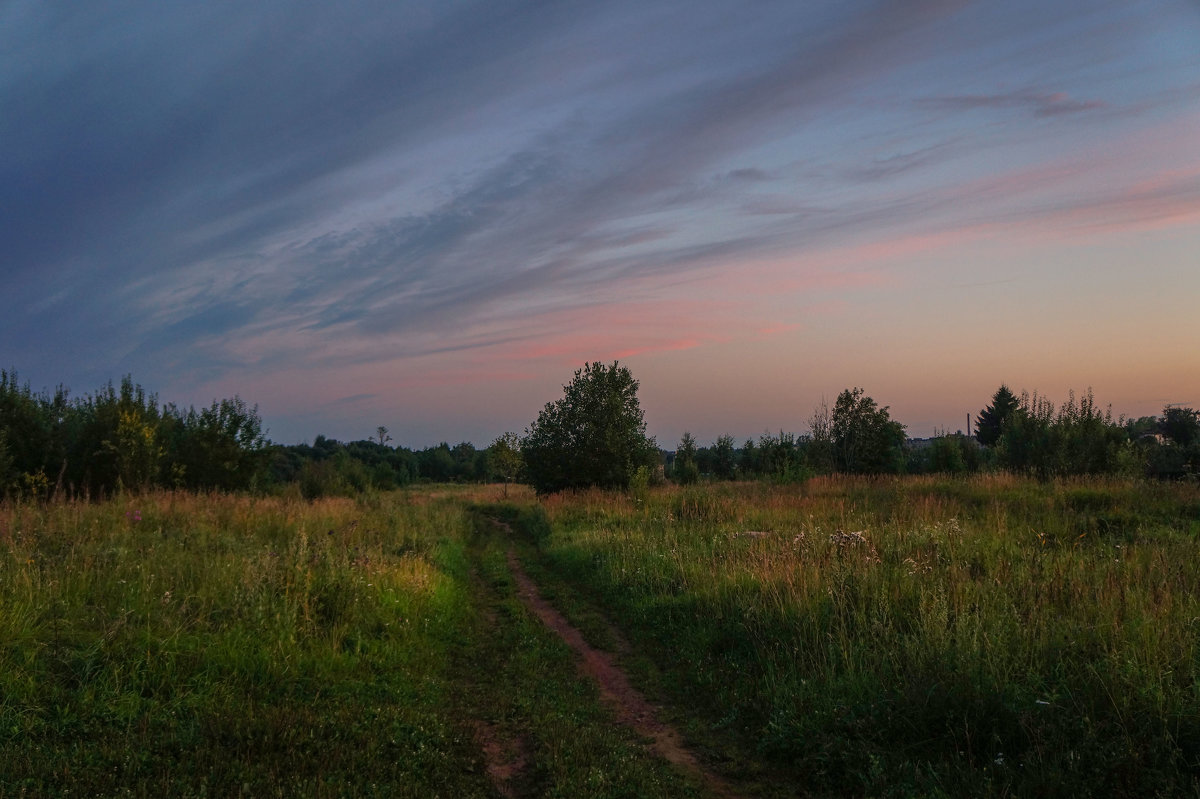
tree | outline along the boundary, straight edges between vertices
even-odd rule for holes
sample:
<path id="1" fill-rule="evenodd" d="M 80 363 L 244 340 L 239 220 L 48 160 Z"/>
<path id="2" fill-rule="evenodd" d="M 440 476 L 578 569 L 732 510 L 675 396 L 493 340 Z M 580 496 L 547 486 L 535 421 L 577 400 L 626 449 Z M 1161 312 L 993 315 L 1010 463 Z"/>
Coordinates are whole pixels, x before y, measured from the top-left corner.
<path id="1" fill-rule="evenodd" d="M 520 438 L 515 433 L 506 432 L 493 441 L 488 450 L 488 460 L 492 471 L 502 477 L 505 481 L 504 496 L 507 497 L 507 490 L 509 482 L 518 478 L 523 467 Z"/>
<path id="2" fill-rule="evenodd" d="M 1031 396 L 1024 391 L 1018 407 L 1005 421 L 996 448 L 1000 465 L 1007 470 L 1034 475 L 1040 479 L 1087 474 L 1116 474 L 1135 470 L 1134 454 L 1124 422 L 1112 418 L 1111 409 L 1102 412 L 1096 405 L 1093 394 L 1091 388 L 1078 400 L 1072 390 L 1066 403 L 1056 410 L 1054 404 L 1036 392 Z"/>
<path id="3" fill-rule="evenodd" d="M 386 443 L 393 440 L 389 433 L 389 429 L 385 426 L 381 425 L 376 428 L 375 440 L 382 446 L 386 445 Z"/>
<path id="4" fill-rule="evenodd" d="M 8 493 L 10 488 L 15 482 L 16 475 L 13 466 L 13 459 L 8 450 L 5 430 L 0 427 L 0 499 L 3 499 Z"/>
<path id="5" fill-rule="evenodd" d="M 999 442 L 1004 424 L 1020 408 L 1021 402 L 1009 389 L 1006 385 L 1002 384 L 993 396 L 991 404 L 982 410 L 976 420 L 976 439 L 985 446 L 994 446 Z"/>
<path id="6" fill-rule="evenodd" d="M 700 474 L 697 462 L 697 447 L 695 439 L 690 433 L 685 431 L 677 448 L 675 455 L 673 469 L 676 480 L 682 484 L 691 484 L 697 482 Z"/>
<path id="7" fill-rule="evenodd" d="M 232 398 L 214 400 L 211 405 L 198 410 L 191 406 L 185 413 L 169 406 L 167 416 L 175 419 L 173 435 L 171 466 L 175 476 L 186 486 L 200 489 L 243 490 L 251 487 L 268 460 L 267 443 L 257 406 L 249 406 L 237 395 Z"/>
<path id="8" fill-rule="evenodd" d="M 1185 448 L 1200 442 L 1200 411 L 1187 407 L 1172 406 L 1164 409 L 1163 417 L 1159 423 L 1159 432 L 1174 444 Z"/>
<path id="9" fill-rule="evenodd" d="M 761 458 L 756 445 L 753 439 L 747 439 L 744 443 L 741 452 L 739 467 L 742 473 L 746 475 L 758 475 L 761 471 Z"/>
<path id="10" fill-rule="evenodd" d="M 610 366 L 596 361 L 575 372 L 573 380 L 565 386 L 563 398 L 547 404 L 527 431 L 521 443 L 528 479 L 540 495 L 565 489 L 592 486 L 625 489 L 639 466 L 654 468 L 658 457 L 655 441 L 645 435 L 646 426 L 637 396 L 639 384 L 628 369 L 614 361 Z"/>
<path id="11" fill-rule="evenodd" d="M 831 418 L 831 436 L 836 467 L 840 472 L 874 474 L 900 471 L 903 463 L 903 450 L 906 438 L 904 425 L 890 419 L 887 406 L 878 407 L 873 399 L 865 395 L 863 389 L 855 387 L 851 390 L 845 390 L 837 397 Z"/>
<path id="12" fill-rule="evenodd" d="M 735 477 L 737 465 L 736 460 L 736 454 L 733 437 L 727 434 L 718 437 L 713 450 L 713 470 L 716 477 L 723 480 L 731 480 Z"/>

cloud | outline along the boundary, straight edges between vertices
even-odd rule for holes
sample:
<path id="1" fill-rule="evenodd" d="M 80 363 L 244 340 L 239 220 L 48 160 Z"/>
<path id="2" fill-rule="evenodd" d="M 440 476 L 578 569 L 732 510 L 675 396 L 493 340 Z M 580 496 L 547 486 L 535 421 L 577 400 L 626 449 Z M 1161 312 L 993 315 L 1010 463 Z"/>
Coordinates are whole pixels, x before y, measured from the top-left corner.
<path id="1" fill-rule="evenodd" d="M 1104 153 L 1136 115 L 1087 113 L 1129 107 L 1107 83 L 1051 57 L 1080 18 L 1107 20 L 1112 11 L 1056 10 L 1054 36 L 1032 35 L 1024 23 L 987 42 L 986 59 L 966 46 L 987 10 L 959 2 L 764 3 L 753 14 L 733 2 L 508 3 L 269 2 L 248 5 L 220 1 L 191 8 L 149 3 L 70 12 L 32 3 L 0 10 L 0 200 L 0 258 L 6 290 L 0 297 L 0 335 L 12 357 L 67 374 L 88 362 L 101 376 L 162 371 L 181 381 L 307 367 L 315 372 L 419 359 L 490 357 L 534 358 L 698 346 L 793 319 L 742 320 L 747 298 L 778 292 L 870 290 L 884 281 L 877 270 L 830 253 L 879 258 L 965 240 L 991 225 L 1120 224 L 1189 219 L 1195 180 L 1134 162 L 1153 148 Z M 622 309 L 698 299 L 705 290 L 740 307 L 718 313 L 699 300 L 668 329 Z M 1088 159 L 1061 154 L 1071 117 L 1095 123 Z M 1195 97 L 1177 93 L 1155 107 L 1168 124 L 1180 125 L 1168 112 Z M 869 277 L 845 285 L 820 282 L 838 269 Z M 962 74 L 987 86 L 1019 85 L 1024 89 L 977 93 Z M 988 109 L 1018 121 L 992 129 Z M 1025 63 L 1003 57 L 1016 46 L 1031 54 Z M 1164 153 L 1195 152 L 1182 138 Z"/>
<path id="2" fill-rule="evenodd" d="M 1104 102 L 1097 100 L 1074 100 L 1065 92 L 1045 92 L 1033 90 L 1023 90 L 995 94 L 967 95 L 921 98 L 915 101 L 918 106 L 929 109 L 954 111 L 995 110 L 1018 110 L 1027 112 L 1036 117 L 1049 117 L 1090 111 L 1107 107 Z"/>

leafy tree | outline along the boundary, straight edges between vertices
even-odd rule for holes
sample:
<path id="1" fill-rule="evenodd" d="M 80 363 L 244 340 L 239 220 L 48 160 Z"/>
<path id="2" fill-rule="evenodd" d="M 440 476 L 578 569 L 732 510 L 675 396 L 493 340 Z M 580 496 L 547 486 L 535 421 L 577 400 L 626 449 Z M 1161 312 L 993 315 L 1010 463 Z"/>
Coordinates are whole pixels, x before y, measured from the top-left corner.
<path id="1" fill-rule="evenodd" d="M 454 480 L 460 482 L 467 482 L 485 479 L 487 471 L 487 463 L 486 451 L 477 451 L 471 442 L 460 442 L 451 451 L 451 456 L 454 464 L 452 475 Z"/>
<path id="2" fill-rule="evenodd" d="M 744 475 L 757 475 L 761 473 L 762 464 L 759 450 L 753 439 L 748 439 L 744 442 L 741 452 L 739 467 Z"/>
<path id="3" fill-rule="evenodd" d="M 504 496 L 507 497 L 508 484 L 520 476 L 523 466 L 523 458 L 521 452 L 521 442 L 519 436 L 512 432 L 505 432 L 494 440 L 488 449 L 488 461 L 492 472 L 503 478 L 505 483 Z"/>
<path id="4" fill-rule="evenodd" d="M 1134 419 L 1127 419 L 1125 423 L 1125 428 L 1130 439 L 1138 439 L 1144 436 L 1161 433 L 1159 417 L 1154 416 L 1144 416 Z"/>
<path id="5" fill-rule="evenodd" d="M 6 436 L 4 430 L 0 428 L 0 498 L 5 497 L 16 482 L 16 474 L 13 464 L 13 459 L 8 449 Z"/>
<path id="6" fill-rule="evenodd" d="M 994 446 L 1000 439 L 1004 424 L 1020 406 L 1020 401 L 1009 389 L 1006 385 L 1002 384 L 993 396 L 991 404 L 982 410 L 976 420 L 976 439 L 985 446 Z"/>
<path id="7" fill-rule="evenodd" d="M 645 435 L 646 426 L 637 396 L 639 384 L 628 369 L 614 361 L 610 366 L 596 361 L 575 372 L 573 380 L 565 386 L 563 398 L 547 404 L 527 431 L 521 442 L 528 478 L 539 495 L 579 487 L 627 488 L 638 467 L 655 468 L 658 457 L 655 441 Z"/>
<path id="8" fill-rule="evenodd" d="M 1166 407 L 1161 418 L 1149 417 L 1155 423 L 1144 433 L 1157 433 L 1161 443 L 1153 437 L 1144 435 L 1138 443 L 1146 475 L 1154 478 L 1179 479 L 1200 474 L 1200 411 L 1182 407 Z"/>
<path id="9" fill-rule="evenodd" d="M 1010 471 L 1035 475 L 1042 479 L 1049 479 L 1056 471 L 1053 439 L 1054 405 L 1035 391 L 1032 395 L 1023 392 L 1018 409 L 1011 414 L 1004 424 L 998 444 L 1000 465 Z"/>
<path id="10" fill-rule="evenodd" d="M 913 468 L 910 459 L 910 471 L 954 474 L 973 473 L 979 471 L 983 464 L 981 447 L 977 440 L 960 432 L 956 434 L 944 434 L 937 436 L 923 452 L 917 468 Z"/>
<path id="11" fill-rule="evenodd" d="M 697 445 L 695 439 L 690 433 L 685 431 L 677 448 L 674 459 L 673 470 L 676 480 L 682 484 L 692 484 L 698 481 L 700 473 L 697 461 Z"/>
<path id="12" fill-rule="evenodd" d="M 435 482 L 447 482 L 453 478 L 455 470 L 455 460 L 448 443 L 443 442 L 435 447 L 428 447 L 417 453 L 420 477 L 424 480 Z"/>
<path id="13" fill-rule="evenodd" d="M 158 439 L 162 414 L 155 394 L 147 392 L 127 374 L 116 388 L 111 382 L 76 406 L 84 419 L 80 427 L 79 454 L 86 464 L 83 483 L 93 492 L 100 494 L 120 488 L 139 490 L 158 478 L 165 451 Z"/>
<path id="14" fill-rule="evenodd" d="M 831 433 L 835 465 L 840 472 L 865 474 L 897 472 L 902 468 L 905 431 L 904 425 L 890 419 L 888 406 L 878 407 L 873 399 L 865 395 L 863 389 L 855 387 L 841 392 L 836 401 L 831 417 Z"/>
<path id="15" fill-rule="evenodd" d="M 214 400 L 210 406 L 197 410 L 193 407 L 184 412 L 169 407 L 167 416 L 176 416 L 181 423 L 181 428 L 175 435 L 172 476 L 190 488 L 229 490 L 249 489 L 267 462 L 266 440 L 257 406 L 249 406 L 238 396 L 228 399 Z"/>
<path id="16" fill-rule="evenodd" d="M 385 426 L 380 425 L 376 429 L 375 440 L 382 446 L 386 445 L 388 442 L 393 440 L 389 433 L 389 429 Z"/>
<path id="17" fill-rule="evenodd" d="M 55 420 L 44 398 L 35 394 L 27 382 L 22 385 L 15 371 L 0 370 L 0 429 L 6 436 L 14 484 L 20 480 L 21 475 L 32 475 L 45 472 L 52 462 L 48 452 L 53 448 Z"/>
<path id="18" fill-rule="evenodd" d="M 781 430 L 777 436 L 765 433 L 760 437 L 757 449 L 758 453 L 760 474 L 774 480 L 784 482 L 795 482 L 805 480 L 810 474 L 803 462 L 803 442 L 793 434 Z"/>
<path id="19" fill-rule="evenodd" d="M 1159 432 L 1174 444 L 1185 448 L 1200 443 L 1200 411 L 1185 407 L 1169 407 L 1164 409 L 1163 417 L 1159 423 Z"/>
<path id="20" fill-rule="evenodd" d="M 723 435 L 718 437 L 713 448 L 713 473 L 718 479 L 727 480 L 733 480 L 736 474 L 737 463 L 733 437 L 729 435 Z"/>
<path id="21" fill-rule="evenodd" d="M 1090 474 L 1114 474 L 1133 471 L 1135 464 L 1126 426 L 1120 420 L 1114 421 L 1110 410 L 1100 412 L 1090 390 L 1078 401 L 1072 391 L 1067 403 L 1056 411 L 1054 404 L 1044 397 L 1023 393 L 1018 409 L 1012 413 L 1004 424 L 998 445 L 1000 465 L 1009 470 L 1033 475 L 1043 480 L 1055 477 Z"/>

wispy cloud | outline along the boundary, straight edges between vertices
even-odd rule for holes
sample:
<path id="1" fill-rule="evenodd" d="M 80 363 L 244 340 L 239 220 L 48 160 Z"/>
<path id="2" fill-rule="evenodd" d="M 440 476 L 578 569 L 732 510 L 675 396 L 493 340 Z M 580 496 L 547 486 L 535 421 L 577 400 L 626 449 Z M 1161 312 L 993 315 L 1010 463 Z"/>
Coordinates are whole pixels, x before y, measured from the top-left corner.
<path id="1" fill-rule="evenodd" d="M 1023 90 L 1003 93 L 920 98 L 915 101 L 920 107 L 938 110 L 959 111 L 990 110 L 1023 110 L 1035 117 L 1046 117 L 1073 114 L 1104 108 L 1107 104 L 1098 100 L 1075 100 L 1064 92 L 1045 92 L 1033 90 Z"/>
<path id="2" fill-rule="evenodd" d="M 1021 2 L 1008 11 L 1025 21 L 982 40 L 991 12 L 976 4 L 930 0 L 825 5 L 767 2 L 752 13 L 726 0 L 574 5 L 539 2 L 426 4 L 362 0 L 337 6 L 269 0 L 252 6 L 225 1 L 194 8 L 135 2 L 104 11 L 25 4 L 0 8 L 0 269 L 0 336 L 8 357 L 46 369 L 48 379 L 89 380 L 128 370 L 166 374 L 172 383 L 211 386 L 232 375 L 319 372 L 370 383 L 370 366 L 419 361 L 428 374 L 458 375 L 455 359 L 503 359 L 505 374 L 528 375 L 530 364 L 708 346 L 795 324 L 755 306 L 764 296 L 808 293 L 809 304 L 834 303 L 890 284 L 868 261 L 962 245 L 988 229 L 1117 228 L 1190 223 L 1196 202 L 1196 175 L 1160 162 L 1195 163 L 1196 149 L 1183 134 L 1159 146 L 1113 148 L 1154 124 L 1180 130 L 1196 100 L 1187 52 L 1160 35 L 1120 33 L 1127 8 L 1068 2 L 1043 19 L 1041 6 Z M 1152 74 L 1144 65 L 1163 46 L 1180 55 Z M 387 394 L 368 384 L 337 396 Z M 1157 99 L 1152 110 L 1138 104 L 1152 85 Z"/>

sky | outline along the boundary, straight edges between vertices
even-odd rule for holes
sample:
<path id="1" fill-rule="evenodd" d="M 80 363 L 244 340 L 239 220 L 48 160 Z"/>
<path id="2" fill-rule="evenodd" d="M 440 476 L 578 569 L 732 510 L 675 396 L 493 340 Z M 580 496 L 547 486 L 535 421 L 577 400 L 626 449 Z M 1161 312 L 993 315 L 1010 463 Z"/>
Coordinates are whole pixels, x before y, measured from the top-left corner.
<path id="1" fill-rule="evenodd" d="M 523 431 L 584 362 L 620 360 L 637 377 L 649 432 L 670 449 L 686 429 L 704 444 L 727 432 L 740 440 L 770 431 L 803 431 L 817 404 L 859 385 L 917 437 L 964 428 L 1002 383 L 1064 401 L 1072 389 L 1131 417 L 1159 413 L 1167 402 L 1200 406 L 1200 4 L 1194 0 L 807 2 L 737 1 L 481 2 L 42 2 L 0 0 L 0 363 L 39 390 L 63 384 L 80 395 L 127 374 L 168 402 L 202 405 L 234 394 L 257 406 L 275 442 L 366 438 L 384 424 L 398 444 L 416 447 L 466 440 L 484 446 L 503 431 Z"/>

